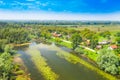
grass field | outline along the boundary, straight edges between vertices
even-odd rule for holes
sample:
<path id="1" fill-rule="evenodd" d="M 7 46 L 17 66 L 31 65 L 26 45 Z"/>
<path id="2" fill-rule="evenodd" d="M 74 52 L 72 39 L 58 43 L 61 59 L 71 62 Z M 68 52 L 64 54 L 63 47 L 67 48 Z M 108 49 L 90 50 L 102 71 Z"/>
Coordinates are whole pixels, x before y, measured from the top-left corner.
<path id="1" fill-rule="evenodd" d="M 120 25 L 81 25 L 83 26 L 79 26 L 78 28 L 74 28 L 72 29 L 80 30 L 84 30 L 86 28 L 92 30 L 90 31 L 95 31 L 99 32 L 104 31 L 109 31 L 115 33 L 113 32 L 117 32 L 120 31 Z"/>

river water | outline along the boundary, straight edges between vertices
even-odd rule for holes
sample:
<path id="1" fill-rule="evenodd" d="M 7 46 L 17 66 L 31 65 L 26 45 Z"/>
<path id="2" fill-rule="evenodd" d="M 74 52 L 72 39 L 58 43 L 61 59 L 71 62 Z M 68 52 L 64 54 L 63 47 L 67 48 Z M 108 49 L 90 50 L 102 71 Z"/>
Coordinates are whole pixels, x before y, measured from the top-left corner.
<path id="1" fill-rule="evenodd" d="M 50 45 L 43 44 L 39 44 L 39 48 L 38 46 L 38 49 L 43 57 L 47 60 L 48 65 L 52 68 L 53 71 L 59 75 L 59 79 L 57 80 L 108 80 L 102 77 L 102 76 L 91 70 L 80 64 L 73 64 L 69 62 L 64 59 L 59 57 L 56 55 L 57 51 L 52 48 L 51 47 L 51 46 L 54 47 L 52 46 L 57 47 L 54 44 Z M 25 49 L 23 50 L 24 49 L 20 49 L 19 48 L 18 53 L 21 54 L 21 57 L 28 70 L 28 71 L 31 75 L 31 79 L 34 80 L 44 80 L 44 79 L 40 73 L 39 71 L 38 73 L 38 71 L 31 59 L 32 56 L 31 55 L 30 57 L 28 52 L 27 54 Z M 38 45 L 38 44 L 34 44 L 34 45 L 31 44 L 27 49 L 32 49 L 30 48 L 29 47 Z M 69 49 L 66 48 L 66 52 L 67 50 L 69 53 Z M 63 49 L 64 51 L 65 49 L 65 48 Z"/>

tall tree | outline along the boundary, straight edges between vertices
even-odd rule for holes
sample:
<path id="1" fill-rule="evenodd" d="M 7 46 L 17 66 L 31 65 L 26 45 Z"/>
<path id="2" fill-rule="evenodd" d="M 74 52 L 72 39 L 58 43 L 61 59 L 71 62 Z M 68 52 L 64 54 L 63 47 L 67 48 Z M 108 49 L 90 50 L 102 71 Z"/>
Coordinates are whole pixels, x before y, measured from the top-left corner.
<path id="1" fill-rule="evenodd" d="M 111 35 L 110 31 L 105 31 L 103 32 L 102 32 L 99 34 L 103 37 L 108 39 L 109 40 Z"/>
<path id="2" fill-rule="evenodd" d="M 79 46 L 77 45 L 81 44 L 79 43 L 82 42 L 82 38 L 79 34 L 75 33 L 76 34 L 73 34 L 71 38 L 72 44 L 72 46 L 73 50 Z"/>
<path id="3" fill-rule="evenodd" d="M 93 50 L 95 48 L 98 43 L 98 39 L 97 35 L 94 34 L 91 38 L 90 41 L 90 46 Z"/>

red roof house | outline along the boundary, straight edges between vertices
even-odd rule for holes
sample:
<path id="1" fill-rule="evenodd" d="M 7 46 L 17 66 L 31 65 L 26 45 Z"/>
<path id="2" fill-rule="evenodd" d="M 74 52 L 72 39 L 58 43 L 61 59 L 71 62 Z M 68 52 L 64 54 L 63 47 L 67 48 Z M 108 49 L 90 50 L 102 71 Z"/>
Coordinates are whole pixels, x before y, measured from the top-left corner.
<path id="1" fill-rule="evenodd" d="M 116 49 L 119 47 L 116 45 L 111 45 L 110 48 L 111 50 Z"/>

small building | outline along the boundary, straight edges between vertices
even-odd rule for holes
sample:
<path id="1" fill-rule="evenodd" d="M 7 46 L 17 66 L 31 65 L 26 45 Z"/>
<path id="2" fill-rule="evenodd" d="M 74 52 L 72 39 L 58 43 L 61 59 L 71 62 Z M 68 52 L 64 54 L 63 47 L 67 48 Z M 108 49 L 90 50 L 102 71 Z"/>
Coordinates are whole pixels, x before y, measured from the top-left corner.
<path id="1" fill-rule="evenodd" d="M 63 35 L 56 33 L 58 32 L 54 32 L 53 34 L 52 32 L 52 36 L 57 37 L 61 37 Z"/>
<path id="2" fill-rule="evenodd" d="M 96 48 L 97 49 L 101 49 L 103 47 L 101 45 L 97 45 Z"/>
<path id="3" fill-rule="evenodd" d="M 112 45 L 108 48 L 112 50 L 119 48 L 118 47 L 117 45 L 116 45 Z"/>
<path id="4" fill-rule="evenodd" d="M 101 41 L 103 42 L 98 42 L 99 45 L 103 45 L 110 44 L 110 42 L 108 41 Z"/>
<path id="5" fill-rule="evenodd" d="M 66 40 L 69 40 L 70 39 L 70 35 L 67 35 L 66 38 Z"/>
<path id="6" fill-rule="evenodd" d="M 90 44 L 90 40 L 85 40 L 86 45 L 89 46 Z"/>

